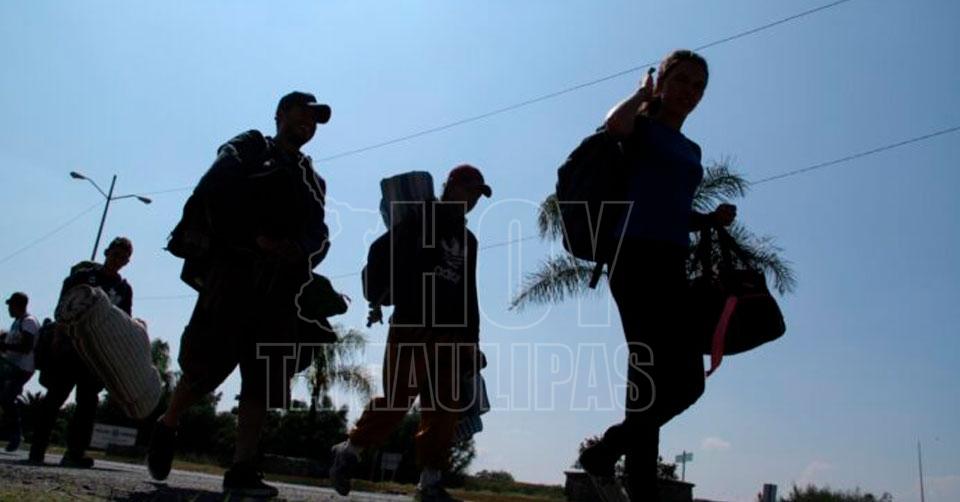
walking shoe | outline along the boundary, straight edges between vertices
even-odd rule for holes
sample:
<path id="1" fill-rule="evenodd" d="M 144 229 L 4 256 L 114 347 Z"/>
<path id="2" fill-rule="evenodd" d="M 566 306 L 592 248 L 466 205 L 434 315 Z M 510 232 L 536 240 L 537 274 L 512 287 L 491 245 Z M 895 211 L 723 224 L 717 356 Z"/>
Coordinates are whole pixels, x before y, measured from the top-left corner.
<path id="1" fill-rule="evenodd" d="M 75 456 L 65 453 L 58 464 L 62 467 L 85 469 L 93 468 L 94 461 L 92 458 L 84 456 Z"/>
<path id="2" fill-rule="evenodd" d="M 241 463 L 235 463 L 229 470 L 225 472 L 223 480 L 223 488 L 224 494 L 229 496 L 261 498 L 273 498 L 279 496 L 279 490 L 276 488 L 263 482 L 263 473 L 254 468 L 250 463 L 243 462 Z"/>
<path id="3" fill-rule="evenodd" d="M 148 449 L 147 459 L 147 466 L 151 476 L 156 480 L 161 481 L 166 479 L 170 472 L 175 451 L 176 429 L 167 426 L 158 420 L 154 425 Z"/>
<path id="4" fill-rule="evenodd" d="M 5 452 L 13 452 L 18 450 L 22 440 L 22 432 L 18 429 L 12 432 L 5 448 Z"/>
<path id="5" fill-rule="evenodd" d="M 350 446 L 348 441 L 344 441 L 332 447 L 333 461 L 328 473 L 329 478 L 336 492 L 342 496 L 348 495 L 351 489 L 351 479 L 356 466 L 360 463 L 360 458 L 356 451 Z"/>
<path id="6" fill-rule="evenodd" d="M 452 497 L 443 487 L 434 485 L 424 488 L 418 486 L 414 497 L 414 501 L 421 502 L 462 502 L 462 500 Z"/>
<path id="7" fill-rule="evenodd" d="M 615 466 L 618 459 L 602 443 L 598 442 L 589 446 L 582 451 L 579 457 L 579 463 L 585 472 L 593 476 L 609 478 L 614 477 L 615 471 Z"/>

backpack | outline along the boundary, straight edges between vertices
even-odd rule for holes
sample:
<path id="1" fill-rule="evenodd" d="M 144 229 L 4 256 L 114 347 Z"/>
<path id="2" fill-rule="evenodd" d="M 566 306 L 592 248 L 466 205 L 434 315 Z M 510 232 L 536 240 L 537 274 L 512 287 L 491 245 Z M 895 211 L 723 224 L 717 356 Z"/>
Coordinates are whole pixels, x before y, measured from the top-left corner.
<path id="1" fill-rule="evenodd" d="M 185 261 L 181 273 L 181 280 L 195 290 L 200 291 L 203 286 L 203 280 L 211 264 L 211 251 L 213 244 L 210 216 L 204 196 L 195 190 L 186 201 L 181 218 L 168 236 L 167 245 L 164 249 L 173 255 Z M 220 166 L 221 162 L 235 162 L 241 169 L 262 163 L 267 160 L 271 153 L 268 143 L 260 131 L 250 130 L 239 135 L 220 147 L 217 159 L 206 176 L 216 169 L 237 169 L 232 166 Z"/>
<path id="2" fill-rule="evenodd" d="M 56 332 L 56 323 L 47 318 L 41 326 L 38 333 L 38 337 L 34 351 L 35 368 L 39 371 L 44 371 L 50 366 L 50 362 L 52 358 L 53 342 Z"/>
<path id="3" fill-rule="evenodd" d="M 427 172 L 419 171 L 412 171 L 387 178 L 381 179 L 381 194 L 380 211 L 387 231 L 372 243 L 368 251 L 368 262 L 362 272 L 362 277 L 364 297 L 370 302 L 371 308 L 393 304 L 390 294 L 392 271 L 391 240 L 392 230 L 403 222 L 420 217 L 423 206 L 419 204 L 393 204 L 397 202 L 427 202 L 435 199 L 432 176 Z"/>
<path id="4" fill-rule="evenodd" d="M 626 177 L 627 167 L 621 142 L 601 128 L 595 133 L 585 138 L 558 169 L 555 193 L 564 234 L 563 244 L 565 249 L 576 258 L 596 263 L 589 286 L 595 288 L 599 280 L 604 265 L 613 263 L 623 237 L 617 238 L 616 233 L 617 226 L 629 215 L 630 205 L 626 201 Z"/>

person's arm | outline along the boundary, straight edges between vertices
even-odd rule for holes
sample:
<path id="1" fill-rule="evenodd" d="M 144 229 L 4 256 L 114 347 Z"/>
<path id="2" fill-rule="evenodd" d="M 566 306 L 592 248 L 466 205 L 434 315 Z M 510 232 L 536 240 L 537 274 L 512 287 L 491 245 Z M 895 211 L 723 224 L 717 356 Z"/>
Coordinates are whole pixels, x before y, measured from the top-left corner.
<path id="1" fill-rule="evenodd" d="M 131 286 L 124 280 L 121 284 L 121 299 L 118 307 L 130 316 L 132 316 L 132 307 L 133 291 Z"/>
<path id="2" fill-rule="evenodd" d="M 618 138 L 625 138 L 629 136 L 633 133 L 637 114 L 641 105 L 645 102 L 650 100 L 653 96 L 654 84 L 652 74 L 648 73 L 645 78 L 642 85 L 633 94 L 616 105 L 607 114 L 604 125 L 608 134 Z"/>
<path id="3" fill-rule="evenodd" d="M 329 230 L 325 222 L 325 203 L 326 185 L 324 180 L 316 175 L 309 163 L 305 174 L 312 199 L 309 204 L 305 227 L 300 235 L 298 243 L 303 251 L 308 257 L 312 256 L 311 267 L 316 267 L 325 257 L 330 249 Z"/>

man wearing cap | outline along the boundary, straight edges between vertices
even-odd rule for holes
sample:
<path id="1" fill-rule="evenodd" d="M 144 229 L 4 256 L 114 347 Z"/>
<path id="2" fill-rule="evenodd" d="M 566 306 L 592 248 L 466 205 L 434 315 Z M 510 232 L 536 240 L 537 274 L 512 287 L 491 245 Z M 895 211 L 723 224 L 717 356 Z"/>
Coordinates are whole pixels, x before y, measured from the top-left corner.
<path id="1" fill-rule="evenodd" d="M 36 318 L 28 313 L 27 308 L 29 300 L 25 293 L 15 292 L 6 301 L 9 315 L 14 319 L 10 331 L 0 335 L 0 387 L 0 407 L 3 411 L 5 420 L 10 424 L 11 432 L 5 451 L 12 452 L 18 449 L 22 439 L 22 428 L 18 398 L 24 386 L 34 373 L 34 354 L 40 326 Z"/>
<path id="2" fill-rule="evenodd" d="M 34 423 L 34 429 L 28 461 L 36 465 L 42 465 L 56 419 L 60 409 L 76 387 L 74 400 L 76 405 L 67 429 L 67 448 L 60 460 L 60 466 L 76 468 L 92 468 L 95 460 L 85 455 L 92 437 L 100 393 L 105 385 L 82 359 L 66 336 L 55 331 L 49 354 L 50 360 L 40 370 L 40 383 L 47 389 Z M 129 263 L 133 252 L 133 242 L 125 237 L 115 237 L 104 251 L 104 264 L 85 260 L 71 267 L 70 274 L 63 282 L 60 296 L 77 285 L 87 285 L 99 288 L 105 293 L 112 303 L 128 315 L 132 315 L 133 290 L 129 283 L 120 275 L 120 271 Z"/>
<path id="3" fill-rule="evenodd" d="M 216 161 L 200 181 L 184 210 L 184 218 L 171 235 L 168 250 L 185 260 L 182 278 L 200 293 L 189 323 L 182 336 L 178 361 L 183 372 L 165 413 L 155 425 L 146 461 L 152 477 L 161 481 L 168 476 L 174 455 L 178 421 L 183 412 L 217 388 L 239 365 L 241 377 L 237 437 L 232 467 L 224 474 L 223 487 L 228 496 L 275 497 L 277 489 L 264 483 L 256 462 L 260 433 L 268 412 L 266 362 L 258 359 L 257 344 L 263 342 L 286 342 L 297 329 L 296 293 L 309 272 L 324 258 L 328 249 L 328 230 L 324 222 L 325 182 L 313 171 L 311 159 L 299 150 L 314 137 L 318 123 L 326 123 L 331 116 L 330 106 L 319 104 L 312 94 L 293 92 L 281 98 L 275 113 L 277 136 L 268 138 L 255 129 L 242 133 L 220 147 Z"/>
<path id="4" fill-rule="evenodd" d="M 418 464 L 422 470 L 415 500 L 432 501 L 453 500 L 441 485 L 442 474 L 449 466 L 451 448 L 459 417 L 472 405 L 459 400 L 460 378 L 479 371 L 481 357 L 477 348 L 479 333 L 479 312 L 476 281 L 477 239 L 466 226 L 466 214 L 474 208 L 481 195 L 490 197 L 492 192 L 478 169 L 469 165 L 461 165 L 450 171 L 440 201 L 429 201 L 422 219 L 403 221 L 371 246 L 364 278 L 371 284 L 390 284 L 391 290 L 377 295 L 394 306 L 385 352 L 382 378 L 384 396 L 372 400 L 349 435 L 348 440 L 332 447 L 334 458 L 330 473 L 334 488 L 343 496 L 350 492 L 350 482 L 362 449 L 381 445 L 402 421 L 416 398 L 420 397 L 420 424 L 415 439 Z"/>

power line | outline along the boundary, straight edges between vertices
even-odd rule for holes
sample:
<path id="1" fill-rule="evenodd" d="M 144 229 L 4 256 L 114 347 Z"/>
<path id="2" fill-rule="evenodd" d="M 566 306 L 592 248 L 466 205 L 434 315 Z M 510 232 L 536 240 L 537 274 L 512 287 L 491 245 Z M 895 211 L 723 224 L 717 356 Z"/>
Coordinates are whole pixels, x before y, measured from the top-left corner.
<path id="1" fill-rule="evenodd" d="M 0 259 L 0 264 L 3 264 L 16 256 L 49 238 L 63 230 L 100 205 L 101 203 L 97 202 L 82 211 L 60 225 L 18 249 Z"/>
<path id="2" fill-rule="evenodd" d="M 660 63 L 655 60 L 589 81 L 578 84 L 546 94 L 476 115 L 367 146 L 342 152 L 334 155 L 318 159 L 320 163 L 358 154 L 420 137 L 491 117 L 547 100 L 620 77 Z M 744 31 L 698 46 L 694 50 L 701 51 L 762 32 L 783 24 L 791 22 L 838 6 L 853 0 L 838 0 L 831 3 L 805 11 Z"/>
<path id="3" fill-rule="evenodd" d="M 893 143 L 833 160 L 790 171 L 758 180 L 754 182 L 750 182 L 751 185 L 755 185 L 789 177 L 835 165 L 871 155 L 898 148 L 915 143 L 931 139 L 940 136 L 960 131 L 960 126 L 955 126 L 894 143 Z"/>
<path id="4" fill-rule="evenodd" d="M 149 192 L 140 192 L 139 194 L 144 196 L 153 195 L 158 195 L 179 192 L 189 191 L 194 189 L 194 186 L 186 186 L 182 187 L 168 189 Z"/>
<path id="5" fill-rule="evenodd" d="M 658 64 L 659 60 L 654 60 L 595 79 L 522 101 L 486 112 L 370 145 L 338 153 L 327 157 L 319 158 L 317 162 L 325 162 L 362 153 L 376 149 L 410 140 L 488 118 L 577 91 L 581 89 L 593 86 Z M 854 0 L 839 0 L 817 7 L 701 45 L 694 48 L 695 51 L 702 51 L 765 31 L 773 28 L 838 6 Z M 142 195 L 158 195 L 193 190 L 193 185 L 150 192 L 142 192 Z"/>

